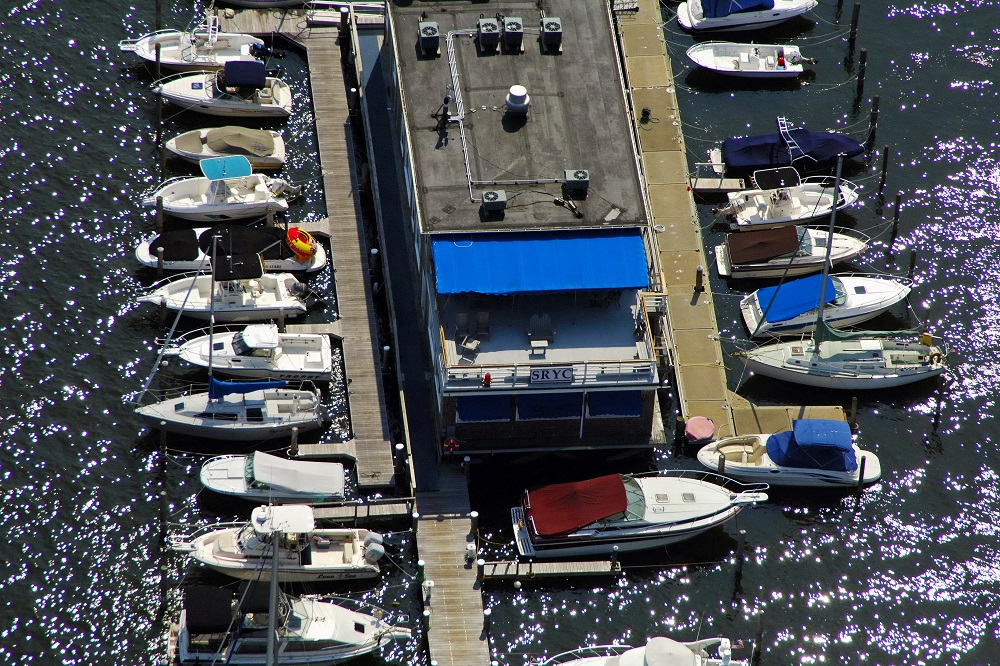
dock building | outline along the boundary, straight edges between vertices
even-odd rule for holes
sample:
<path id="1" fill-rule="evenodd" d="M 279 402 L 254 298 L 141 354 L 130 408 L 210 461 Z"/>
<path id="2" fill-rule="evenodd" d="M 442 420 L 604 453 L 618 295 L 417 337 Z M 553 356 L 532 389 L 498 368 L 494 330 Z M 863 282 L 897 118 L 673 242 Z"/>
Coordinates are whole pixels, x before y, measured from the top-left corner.
<path id="1" fill-rule="evenodd" d="M 550 1 L 389 5 L 381 60 L 403 175 L 401 195 L 431 362 L 432 389 L 441 439 L 465 453 L 558 449 L 649 446 L 653 436 L 660 375 L 654 347 L 655 320 L 649 318 L 660 287 L 658 260 L 639 168 L 609 2 Z"/>

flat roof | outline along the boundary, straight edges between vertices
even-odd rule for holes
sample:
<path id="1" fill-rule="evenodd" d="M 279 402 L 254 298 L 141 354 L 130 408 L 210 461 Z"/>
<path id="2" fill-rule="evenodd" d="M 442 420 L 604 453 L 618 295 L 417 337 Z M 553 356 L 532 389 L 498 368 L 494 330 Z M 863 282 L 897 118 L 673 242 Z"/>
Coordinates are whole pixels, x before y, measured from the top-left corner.
<path id="1" fill-rule="evenodd" d="M 514 229 L 552 229 L 603 226 L 637 226 L 647 224 L 638 177 L 608 4 L 605 0 L 547 0 L 547 17 L 560 19 L 562 49 L 542 49 L 540 12 L 535 2 L 451 2 L 439 4 L 388 5 L 397 50 L 422 226 L 424 233 Z M 483 48 L 477 34 L 481 16 L 494 19 L 501 11 L 506 18 L 519 17 L 523 26 L 523 50 L 503 48 Z M 514 84 L 526 87 L 531 106 L 526 116 L 509 113 L 504 99 Z M 421 52 L 418 37 L 421 22 L 438 23 L 440 55 Z M 483 191 L 503 191 L 507 208 L 498 210 L 494 194 L 489 206 L 483 206 Z M 449 122 L 440 123 L 445 95 L 451 95 Z M 590 180 L 587 188 L 577 187 L 582 179 Z"/>

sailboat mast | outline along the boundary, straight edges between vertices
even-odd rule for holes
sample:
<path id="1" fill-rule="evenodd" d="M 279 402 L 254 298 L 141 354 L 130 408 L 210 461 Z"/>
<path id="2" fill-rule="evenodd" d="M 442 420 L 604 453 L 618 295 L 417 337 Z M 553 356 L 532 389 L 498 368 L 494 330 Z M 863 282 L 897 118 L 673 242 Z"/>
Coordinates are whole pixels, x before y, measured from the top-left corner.
<path id="1" fill-rule="evenodd" d="M 271 578 L 269 592 L 268 629 L 268 639 L 266 657 L 267 666 L 277 666 L 277 631 L 279 568 L 279 543 L 282 533 L 275 530 L 272 534 L 272 553 Z"/>
<path id="2" fill-rule="evenodd" d="M 839 154 L 837 158 L 835 176 L 832 208 L 830 218 L 826 248 L 826 254 L 823 266 L 823 275 L 821 283 L 820 299 L 817 314 L 817 333 L 823 319 L 825 307 L 827 282 L 831 265 L 832 242 L 834 233 L 836 215 L 840 193 L 840 184 L 843 158 L 843 154 Z M 818 354 L 820 350 L 820 337 L 814 333 L 814 353 Z"/>
<path id="3" fill-rule="evenodd" d="M 215 302 L 215 273 L 217 254 L 217 242 L 219 238 L 219 234 L 213 234 L 212 241 L 211 274 L 210 298 L 209 337 L 208 362 L 208 374 L 210 391 L 210 395 L 213 375 L 214 324 L 215 322 L 214 316 Z"/>

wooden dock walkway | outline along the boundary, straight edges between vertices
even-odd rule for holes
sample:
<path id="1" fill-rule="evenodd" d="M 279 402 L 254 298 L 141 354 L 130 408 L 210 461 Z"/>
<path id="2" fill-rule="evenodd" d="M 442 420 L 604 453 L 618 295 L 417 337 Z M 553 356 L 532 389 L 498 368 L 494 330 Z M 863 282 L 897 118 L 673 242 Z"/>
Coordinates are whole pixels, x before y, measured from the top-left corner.
<path id="1" fill-rule="evenodd" d="M 390 487 L 394 482 L 393 446 L 382 380 L 381 350 L 377 347 L 377 334 L 372 289 L 369 277 L 369 250 L 365 236 L 357 184 L 347 96 L 342 69 L 338 27 L 312 26 L 302 11 L 264 10 L 234 11 L 229 19 L 223 11 L 222 29 L 261 34 L 279 34 L 295 41 L 307 50 L 312 98 L 328 217 L 318 222 L 299 225 L 313 235 L 329 239 L 331 259 L 334 267 L 339 319 L 335 328 L 341 339 L 345 376 L 348 382 L 348 409 L 353 439 L 345 443 L 303 444 L 297 447 L 297 456 L 304 459 L 351 458 L 355 461 L 359 490 Z"/>
<path id="2" fill-rule="evenodd" d="M 619 32 L 625 56 L 627 87 L 636 124 L 642 174 L 650 205 L 661 267 L 667 319 L 667 350 L 675 373 L 681 422 L 696 414 L 714 420 L 717 437 L 790 429 L 792 414 L 807 414 L 814 417 L 845 419 L 843 407 L 759 407 L 729 391 L 708 272 L 713 268 L 705 254 L 697 209 L 692 194 L 686 151 L 670 61 L 665 44 L 658 0 L 639 0 L 638 11 L 618 14 Z M 643 109 L 649 109 L 649 121 L 642 121 Z M 703 278 L 699 288 L 697 275 L 700 266 Z"/>
<path id="3" fill-rule="evenodd" d="M 429 658 L 440 666 L 484 666 L 490 663 L 490 654 L 485 625 L 484 608 L 475 561 L 466 559 L 467 546 L 475 543 L 466 477 L 456 465 L 442 465 L 439 470 L 439 491 L 416 493 L 416 501 L 419 518 L 416 522 L 416 538 L 418 555 L 425 563 L 425 579 L 434 583 L 430 600 L 424 607 L 430 610 L 428 634 Z"/>
<path id="4" fill-rule="evenodd" d="M 529 580 L 537 578 L 559 578 L 605 576 L 609 575 L 618 576 L 622 573 L 620 562 L 606 561 L 550 562 L 525 562 L 509 561 L 485 562 L 482 566 L 480 575 L 483 581 L 494 580 Z"/>
<path id="5" fill-rule="evenodd" d="M 369 525 L 373 522 L 380 521 L 400 521 L 404 520 L 408 523 L 412 522 L 413 503 L 408 501 L 396 501 L 392 502 L 359 504 L 349 504 L 338 506 L 314 506 L 314 515 L 317 520 L 333 522 L 340 524 L 356 525 L 360 524 Z"/>

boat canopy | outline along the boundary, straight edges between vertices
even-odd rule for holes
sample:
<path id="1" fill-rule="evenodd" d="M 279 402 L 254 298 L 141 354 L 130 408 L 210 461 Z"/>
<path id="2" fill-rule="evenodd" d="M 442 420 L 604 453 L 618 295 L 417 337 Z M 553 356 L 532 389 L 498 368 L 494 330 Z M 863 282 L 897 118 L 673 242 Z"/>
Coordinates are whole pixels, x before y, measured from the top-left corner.
<path id="1" fill-rule="evenodd" d="M 507 232 L 441 235 L 432 242 L 438 294 L 472 293 L 503 294 L 572 291 L 642 289 L 648 286 L 647 261 L 640 228 L 545 232 Z"/>
<path id="2" fill-rule="evenodd" d="M 309 533 L 315 529 L 315 521 L 312 507 L 305 505 L 286 505 L 268 506 L 264 505 L 254 509 L 251 516 L 251 522 L 255 531 L 260 534 L 266 534 L 274 532 L 291 533 Z"/>
<path id="3" fill-rule="evenodd" d="M 254 382 L 237 382 L 220 380 L 213 377 L 210 379 L 209 394 L 209 399 L 219 399 L 227 395 L 234 394 L 243 394 L 251 392 L 274 388 L 284 388 L 287 383 L 283 380 L 278 380 Z"/>
<path id="4" fill-rule="evenodd" d="M 774 8 L 774 0 L 701 0 L 702 11 L 705 18 L 722 18 L 729 15 L 748 11 L 769 10 Z"/>
<path id="5" fill-rule="evenodd" d="M 226 61 L 224 68 L 224 83 L 226 87 L 252 87 L 260 89 L 266 86 L 266 70 L 263 62 L 255 61 Z"/>
<path id="6" fill-rule="evenodd" d="M 269 585 L 262 581 L 256 579 L 249 581 L 245 581 L 240 584 L 238 593 L 239 603 L 239 609 L 241 613 L 267 613 L 270 609 L 269 599 L 270 595 Z"/>
<path id="7" fill-rule="evenodd" d="M 732 233 L 727 235 L 727 244 L 730 262 L 735 265 L 740 264 L 748 264 L 766 261 L 794 252 L 801 244 L 799 228 L 792 226 L 786 226 L 773 229 L 755 231 L 748 233 Z"/>
<path id="8" fill-rule="evenodd" d="M 801 184 L 801 178 L 799 173 L 795 167 L 779 167 L 778 168 L 758 170 L 754 172 L 752 178 L 758 189 L 765 190 L 770 190 L 782 188 L 794 187 Z"/>
<path id="9" fill-rule="evenodd" d="M 628 500 L 622 475 L 614 474 L 583 481 L 550 485 L 527 493 L 526 517 L 531 519 L 536 533 L 543 537 L 563 536 L 611 515 L 624 512 L 628 506 Z"/>
<path id="10" fill-rule="evenodd" d="M 277 490 L 343 497 L 345 485 L 344 466 L 340 463 L 289 460 L 258 451 L 253 453 L 248 459 L 246 470 L 246 479 L 248 484 L 262 484 L 273 489 Z"/>
<path id="11" fill-rule="evenodd" d="M 193 586 L 185 589 L 183 606 L 185 611 L 187 629 L 191 635 L 215 634 L 228 632 L 233 616 L 233 606 L 234 594 L 231 590 L 210 586 Z"/>
<path id="12" fill-rule="evenodd" d="M 793 430 L 771 435 L 766 442 L 766 450 L 768 455 L 775 464 L 788 467 L 809 468 L 836 471 L 852 471 L 858 468 L 850 427 L 845 421 L 818 419 L 800 419 L 793 421 Z"/>
<path id="13" fill-rule="evenodd" d="M 237 280 L 248 280 L 262 277 L 265 271 L 263 261 L 259 254 L 249 253 L 220 256 L 216 256 L 216 262 L 213 267 L 214 281 L 219 282 Z"/>
<path id="14" fill-rule="evenodd" d="M 790 281 L 778 286 L 762 288 L 756 291 L 757 302 L 762 312 L 766 312 L 766 322 L 783 322 L 803 314 L 819 306 L 824 279 L 826 283 L 825 294 L 827 303 L 833 302 L 838 295 L 832 277 L 821 275 L 814 275 Z"/>
<path id="15" fill-rule="evenodd" d="M 752 172 L 768 168 L 796 164 L 805 169 L 818 169 L 835 164 L 838 155 L 842 153 L 846 159 L 864 154 L 864 146 L 853 138 L 833 132 L 816 132 L 802 128 L 787 130 L 798 148 L 791 150 L 779 133 L 726 139 L 722 144 L 722 159 L 726 166 L 727 171 Z"/>
<path id="16" fill-rule="evenodd" d="M 230 178 L 241 178 L 252 174 L 252 166 L 248 158 L 242 155 L 231 156 L 203 159 L 198 163 L 204 176 L 211 180 L 220 180 Z"/>
<path id="17" fill-rule="evenodd" d="M 262 157 L 270 155 L 274 152 L 275 144 L 271 132 L 264 130 L 253 129 L 236 126 L 226 126 L 210 129 L 206 134 L 205 143 L 212 150 L 220 153 L 231 152 L 239 152 Z"/>

